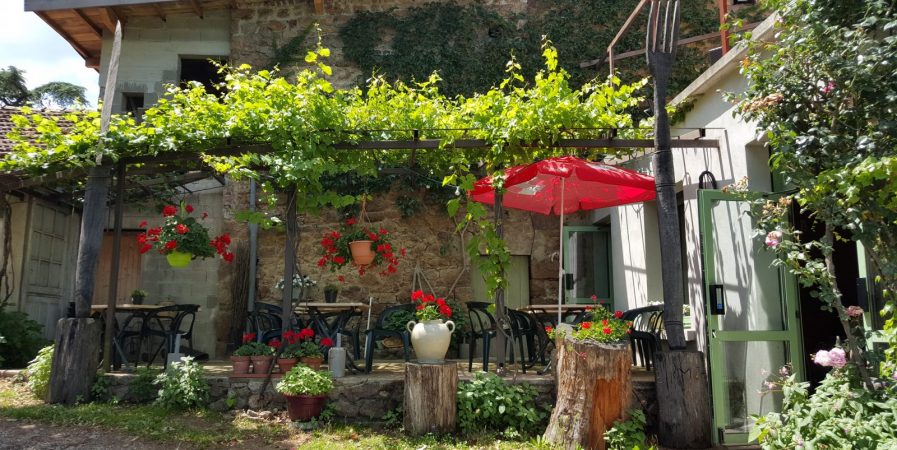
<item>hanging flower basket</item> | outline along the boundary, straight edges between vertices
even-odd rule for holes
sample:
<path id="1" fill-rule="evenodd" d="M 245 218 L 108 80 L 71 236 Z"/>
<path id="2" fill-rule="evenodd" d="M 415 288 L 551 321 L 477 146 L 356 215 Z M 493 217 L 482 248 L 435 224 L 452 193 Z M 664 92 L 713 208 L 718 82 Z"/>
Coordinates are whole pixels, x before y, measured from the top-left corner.
<path id="1" fill-rule="evenodd" d="M 173 205 L 167 205 L 161 210 L 164 222 L 162 226 L 151 228 L 136 237 L 141 255 L 153 249 L 166 256 L 169 265 L 174 268 L 188 267 L 192 259 L 213 257 L 219 254 L 226 262 L 231 262 L 235 256 L 227 250 L 231 240 L 228 234 L 223 234 L 213 239 L 210 239 L 208 230 L 200 221 L 207 217 L 206 213 L 202 214 L 199 220 L 192 216 L 194 209 L 190 204 L 182 204 L 180 208 Z M 139 225 L 142 228 L 147 226 L 146 220 Z"/>
<path id="2" fill-rule="evenodd" d="M 371 228 L 359 225 L 355 218 L 348 218 L 338 230 L 330 231 L 324 235 L 320 243 L 321 247 L 321 257 L 318 261 L 318 266 L 335 271 L 340 270 L 351 262 L 357 269 L 360 276 L 375 268 L 380 268 L 379 275 L 386 276 L 396 273 L 401 257 L 406 256 L 406 250 L 402 248 L 395 252 L 389 238 L 389 231 L 381 226 L 375 231 Z"/>

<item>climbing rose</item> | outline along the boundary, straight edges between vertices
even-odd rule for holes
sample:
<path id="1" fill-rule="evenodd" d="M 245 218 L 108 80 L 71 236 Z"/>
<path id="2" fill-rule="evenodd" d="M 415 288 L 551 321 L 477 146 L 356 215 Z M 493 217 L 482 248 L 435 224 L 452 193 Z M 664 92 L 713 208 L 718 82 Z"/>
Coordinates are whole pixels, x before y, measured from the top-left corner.
<path id="1" fill-rule="evenodd" d="M 852 306 L 848 307 L 846 312 L 849 317 L 856 318 L 860 317 L 863 315 L 864 311 L 861 307 L 857 306 Z"/>
<path id="2" fill-rule="evenodd" d="M 163 209 L 162 213 L 164 217 L 169 217 L 174 216 L 177 212 L 177 208 L 174 206 L 170 205 L 166 205 Z"/>
<path id="3" fill-rule="evenodd" d="M 189 229 L 186 225 L 182 224 L 178 224 L 176 227 L 176 232 L 181 235 L 183 235 L 190 231 L 189 230 Z"/>
<path id="4" fill-rule="evenodd" d="M 776 248 L 780 244 L 783 237 L 783 232 L 776 230 L 769 232 L 766 237 L 765 242 L 766 245 L 771 248 Z"/>
<path id="5" fill-rule="evenodd" d="M 321 346 L 328 347 L 329 347 L 333 346 L 333 342 L 332 339 L 325 337 L 326 338 L 322 338 L 320 342 Z"/>
<path id="6" fill-rule="evenodd" d="M 820 350 L 815 354 L 814 359 L 814 363 L 815 363 L 824 367 L 831 367 L 831 360 L 829 352 L 825 350 Z"/>

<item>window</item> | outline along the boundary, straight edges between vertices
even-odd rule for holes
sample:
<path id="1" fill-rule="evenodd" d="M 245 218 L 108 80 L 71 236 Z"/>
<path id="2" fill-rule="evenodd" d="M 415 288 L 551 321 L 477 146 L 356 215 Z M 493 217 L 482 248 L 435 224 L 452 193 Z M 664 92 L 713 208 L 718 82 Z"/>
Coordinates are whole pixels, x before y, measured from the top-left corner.
<path id="1" fill-rule="evenodd" d="M 185 57 L 181 59 L 180 79 L 179 80 L 181 84 L 192 81 L 198 82 L 204 85 L 207 92 L 212 93 L 218 92 L 218 84 L 224 81 L 213 60 L 224 64 L 226 60 L 219 58 L 187 58 Z"/>
<path id="2" fill-rule="evenodd" d="M 591 296 L 595 295 L 599 303 L 607 305 L 612 311 L 614 306 L 611 265 L 611 246 L 609 225 L 590 225 L 588 226 L 564 226 L 565 241 L 564 256 L 564 265 L 568 280 L 572 277 L 572 285 L 565 286 L 566 298 L 566 303 L 592 303 Z"/>
<path id="3" fill-rule="evenodd" d="M 123 107 L 123 112 L 129 114 L 138 119 L 142 116 L 142 111 L 144 107 L 144 93 L 122 93 L 123 99 L 122 103 Z"/>

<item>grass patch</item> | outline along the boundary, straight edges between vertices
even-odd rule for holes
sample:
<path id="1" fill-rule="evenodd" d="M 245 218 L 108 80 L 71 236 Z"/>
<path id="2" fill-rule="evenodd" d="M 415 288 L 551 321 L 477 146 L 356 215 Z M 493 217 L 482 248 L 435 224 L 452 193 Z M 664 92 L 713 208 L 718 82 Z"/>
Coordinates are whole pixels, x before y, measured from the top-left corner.
<path id="1" fill-rule="evenodd" d="M 150 405 L 135 405 L 94 403 L 71 406 L 48 405 L 37 399 L 29 392 L 24 384 L 0 378 L 0 417 L 65 426 L 93 427 L 163 442 L 183 442 L 197 447 L 218 448 L 246 441 L 262 443 L 290 442 L 292 447 L 305 450 L 331 450 L 335 448 L 376 449 L 421 449 L 471 450 L 475 449 L 508 450 L 526 449 L 547 450 L 549 446 L 534 439 L 529 441 L 501 440 L 490 434 L 460 437 L 427 435 L 419 437 L 405 435 L 401 430 L 378 430 L 348 425 L 327 425 L 310 432 L 302 432 L 283 422 L 253 420 L 241 415 L 234 417 L 209 411 L 176 412 Z"/>

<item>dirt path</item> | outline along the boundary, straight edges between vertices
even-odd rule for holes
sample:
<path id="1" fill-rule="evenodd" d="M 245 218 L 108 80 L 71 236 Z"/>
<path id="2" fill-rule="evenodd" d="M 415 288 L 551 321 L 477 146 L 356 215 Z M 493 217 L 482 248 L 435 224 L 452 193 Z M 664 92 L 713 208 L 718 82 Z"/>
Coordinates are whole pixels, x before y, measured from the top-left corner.
<path id="1" fill-rule="evenodd" d="M 25 422 L 9 419 L 0 419 L 0 450 L 30 450 L 59 449 L 122 450 L 143 449 L 148 450 L 179 449 L 189 449 L 191 446 L 166 443 L 159 443 L 114 432 L 89 428 L 67 427 Z"/>

